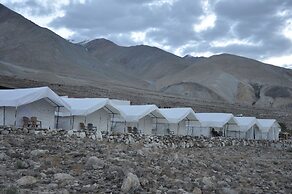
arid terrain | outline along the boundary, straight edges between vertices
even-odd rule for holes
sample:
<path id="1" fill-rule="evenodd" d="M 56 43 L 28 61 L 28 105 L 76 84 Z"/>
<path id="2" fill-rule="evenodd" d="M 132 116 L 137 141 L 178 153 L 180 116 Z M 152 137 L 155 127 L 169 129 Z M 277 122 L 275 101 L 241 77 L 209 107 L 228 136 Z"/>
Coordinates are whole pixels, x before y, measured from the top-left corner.
<path id="1" fill-rule="evenodd" d="M 115 136 L 105 136 L 102 141 L 65 135 L 64 132 L 35 133 L 26 129 L 6 130 L 0 129 L 0 192 L 5 193 L 116 193 L 180 193 L 184 194 L 191 193 L 197 194 L 204 193 L 220 193 L 225 194 L 248 193 L 291 193 L 292 187 L 292 144 L 288 144 L 259 141 L 254 141 L 219 139 L 197 139 L 189 137 L 167 137 L 161 138 L 155 137 L 123 135 Z"/>
<path id="2" fill-rule="evenodd" d="M 179 98 L 199 99 L 213 102 L 246 105 L 261 108 L 292 109 L 292 70 L 278 67 L 240 56 L 225 53 L 208 57 L 195 57 L 189 56 L 181 57 L 158 48 L 145 45 L 124 46 L 118 45 L 106 39 L 97 39 L 81 43 L 73 43 L 61 37 L 50 30 L 39 26 L 19 14 L 0 4 L 0 75 L 12 78 L 25 79 L 65 85 L 98 87 L 105 85 L 106 90 L 113 90 L 118 93 L 130 93 L 133 97 L 135 93 L 134 88 L 138 88 L 136 95 L 137 101 L 141 94 L 156 93 L 160 96 L 171 96 Z M 143 102 L 148 103 L 149 99 Z"/>

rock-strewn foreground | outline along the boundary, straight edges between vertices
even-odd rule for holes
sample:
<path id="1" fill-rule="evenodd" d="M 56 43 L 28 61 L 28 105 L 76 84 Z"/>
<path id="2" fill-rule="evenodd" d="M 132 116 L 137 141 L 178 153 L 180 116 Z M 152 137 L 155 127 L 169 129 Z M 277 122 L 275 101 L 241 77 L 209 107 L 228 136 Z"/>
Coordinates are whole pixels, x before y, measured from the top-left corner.
<path id="1" fill-rule="evenodd" d="M 221 139 L 208 140 L 189 138 L 166 137 L 162 140 L 155 137 L 142 137 L 116 136 L 106 137 L 101 141 L 85 138 L 69 137 L 65 134 L 59 132 L 43 134 L 28 133 L 27 129 L 7 133 L 2 131 L 0 137 L 0 191 L 8 193 L 197 193 L 227 193 L 231 194 L 240 193 L 292 193 L 292 155 L 291 144 L 285 143 L 288 147 L 283 147 L 284 143 L 253 142 Z M 189 142 L 177 147 L 175 142 L 184 141 Z M 160 141 L 169 142 L 164 144 Z"/>

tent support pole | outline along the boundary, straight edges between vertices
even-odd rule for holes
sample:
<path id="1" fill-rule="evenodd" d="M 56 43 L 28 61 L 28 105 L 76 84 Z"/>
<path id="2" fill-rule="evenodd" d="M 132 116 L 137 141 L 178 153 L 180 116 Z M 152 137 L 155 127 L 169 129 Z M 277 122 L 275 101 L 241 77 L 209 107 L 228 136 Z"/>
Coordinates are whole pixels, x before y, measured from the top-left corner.
<path id="1" fill-rule="evenodd" d="M 156 130 L 155 134 L 157 134 L 158 127 L 157 124 L 158 121 L 157 120 L 159 118 L 152 113 L 149 114 L 152 115 L 156 120 L 156 121 L 155 125 L 156 123 L 155 130 Z"/>
<path id="2" fill-rule="evenodd" d="M 155 116 L 156 120 L 156 126 L 154 127 L 156 127 L 155 131 L 155 135 L 157 135 L 158 125 L 158 118 L 156 117 Z"/>
<path id="3" fill-rule="evenodd" d="M 126 133 L 126 126 L 127 124 L 126 123 L 128 122 L 125 121 L 124 133 Z"/>
<path id="4" fill-rule="evenodd" d="M 60 106 L 57 106 L 57 118 L 56 125 L 56 129 L 58 129 L 59 125 L 59 116 Z"/>
<path id="5" fill-rule="evenodd" d="M 15 118 L 14 125 L 16 128 L 17 120 L 17 106 L 15 109 Z"/>
<path id="6" fill-rule="evenodd" d="M 5 126 L 6 125 L 5 120 L 6 114 L 5 116 L 6 110 L 5 109 L 6 107 L 4 105 L 3 110 L 3 126 Z"/>
<path id="7" fill-rule="evenodd" d="M 187 134 L 187 136 L 190 130 L 190 121 L 186 116 L 186 118 L 188 122 Z"/>
<path id="8" fill-rule="evenodd" d="M 75 117 L 73 114 L 73 120 L 72 127 L 72 131 L 74 129 Z"/>
<path id="9" fill-rule="evenodd" d="M 115 115 L 113 112 L 112 115 L 111 125 L 110 129 L 113 130 L 114 123 Z"/>

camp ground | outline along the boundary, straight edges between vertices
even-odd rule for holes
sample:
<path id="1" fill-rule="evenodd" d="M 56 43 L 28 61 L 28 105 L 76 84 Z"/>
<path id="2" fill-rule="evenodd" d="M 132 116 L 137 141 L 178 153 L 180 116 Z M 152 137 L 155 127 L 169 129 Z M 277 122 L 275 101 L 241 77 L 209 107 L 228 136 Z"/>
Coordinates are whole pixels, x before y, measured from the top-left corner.
<path id="1" fill-rule="evenodd" d="M 263 140 L 278 140 L 281 128 L 278 122 L 274 119 L 260 119 L 253 117 L 235 117 L 230 113 L 195 113 L 191 107 L 158 108 L 156 105 L 132 105 L 130 101 L 125 100 L 102 98 L 76 98 L 60 97 L 48 87 L 39 87 L 37 88 L 15 89 L 6 89 L 0 90 L 0 126 L 7 126 L 21 128 L 50 129 L 79 130 L 97 129 L 100 131 L 110 133 L 139 133 L 147 135 L 156 135 L 201 136 L 208 137 L 221 136 L 235 138 Z"/>

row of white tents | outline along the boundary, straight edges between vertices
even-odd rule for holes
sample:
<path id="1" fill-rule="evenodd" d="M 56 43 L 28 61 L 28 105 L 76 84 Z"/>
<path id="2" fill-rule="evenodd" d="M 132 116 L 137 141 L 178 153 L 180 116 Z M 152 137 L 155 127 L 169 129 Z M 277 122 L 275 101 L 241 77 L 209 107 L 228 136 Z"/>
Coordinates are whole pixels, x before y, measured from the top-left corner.
<path id="1" fill-rule="evenodd" d="M 42 87 L 38 88 L 16 89 L 10 89 L 0 90 L 0 125 L 7 126 L 23 127 L 23 117 L 36 117 L 42 123 L 41 127 L 49 129 L 60 128 L 67 130 L 78 130 L 90 123 L 99 130 L 105 132 L 117 132 L 124 133 L 133 130 L 143 134 L 167 135 L 170 134 L 179 135 L 202 136 L 211 137 L 209 136 L 220 135 L 228 137 L 252 139 L 259 139 L 278 140 L 279 134 L 281 130 L 280 126 L 275 119 L 258 119 L 254 117 L 237 117 L 231 114 L 225 113 L 196 113 L 190 108 L 159 108 L 155 105 L 131 105 L 130 101 L 118 100 L 114 100 L 106 98 L 76 98 L 60 97 L 48 87 Z"/>

